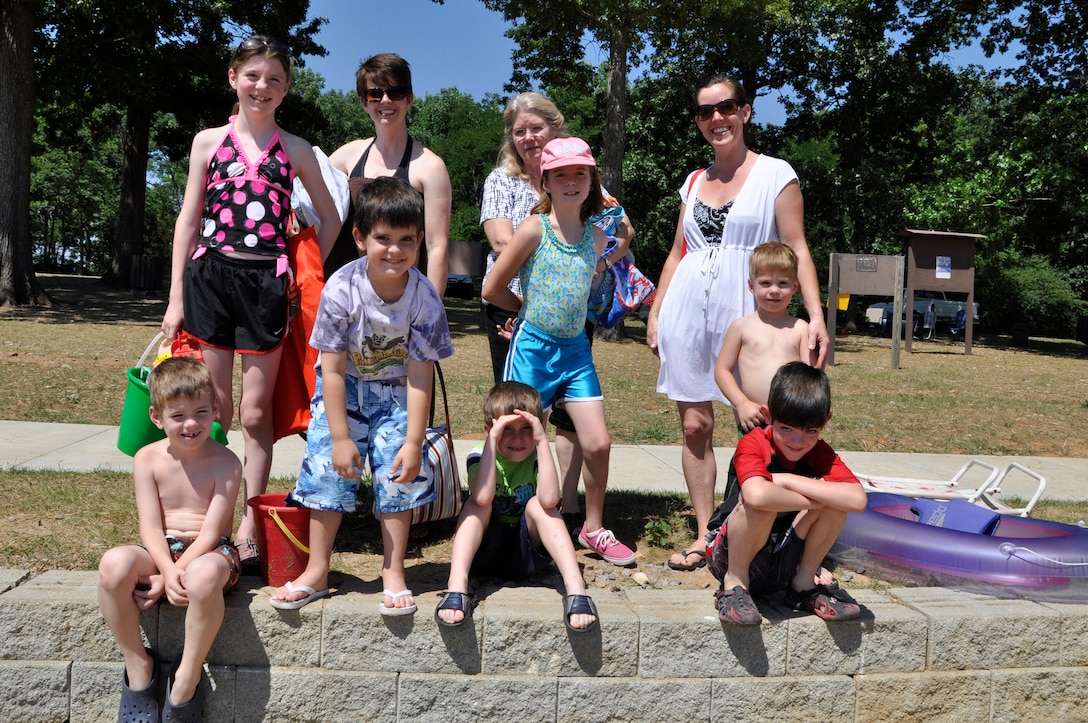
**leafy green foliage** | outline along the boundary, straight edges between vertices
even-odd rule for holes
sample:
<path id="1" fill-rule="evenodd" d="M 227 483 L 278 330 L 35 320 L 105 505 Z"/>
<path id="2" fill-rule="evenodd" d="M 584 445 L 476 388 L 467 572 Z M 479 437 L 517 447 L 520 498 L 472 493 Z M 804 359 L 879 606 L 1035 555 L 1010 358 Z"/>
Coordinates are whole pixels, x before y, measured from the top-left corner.
<path id="1" fill-rule="evenodd" d="M 479 102 L 453 88 L 447 88 L 436 94 L 427 96 L 415 103 L 410 119 L 410 131 L 414 137 L 443 159 L 446 164 L 453 191 L 450 239 L 485 241 L 480 225 L 480 199 L 485 178 L 494 166 L 503 135 L 503 118 L 495 98 L 489 98 Z"/>
<path id="2" fill-rule="evenodd" d="M 670 542 L 673 533 L 673 529 L 668 520 L 655 517 L 646 522 L 641 540 L 655 547 L 666 547 Z"/>
<path id="3" fill-rule="evenodd" d="M 119 201 L 119 189 L 116 181 L 121 165 L 120 139 L 117 130 L 119 114 L 115 108 L 104 106 L 93 110 L 75 136 L 85 149 L 94 149 L 93 153 L 73 154 L 66 148 L 48 144 L 40 122 L 35 144 L 42 150 L 32 157 L 31 210 L 32 233 L 39 242 L 35 244 L 34 263 L 39 270 L 101 274 L 108 268 L 110 259 L 108 240 L 114 234 L 115 212 Z"/>
<path id="4" fill-rule="evenodd" d="M 1000 276 L 1008 303 L 1007 308 L 1014 318 L 1025 317 L 1033 335 L 1057 337 L 1071 337 L 1075 331 L 1078 316 L 1088 313 L 1088 305 L 1076 297 L 1068 281 L 1053 268 L 1044 256 L 1028 256 L 1016 264 L 1001 269 Z"/>

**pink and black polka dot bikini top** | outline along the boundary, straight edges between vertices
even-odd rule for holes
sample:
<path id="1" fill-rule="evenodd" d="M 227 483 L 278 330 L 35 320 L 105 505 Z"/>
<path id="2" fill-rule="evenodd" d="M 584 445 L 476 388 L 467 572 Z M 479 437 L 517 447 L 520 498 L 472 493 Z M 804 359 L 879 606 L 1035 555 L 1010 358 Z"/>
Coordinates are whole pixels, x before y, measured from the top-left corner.
<path id="1" fill-rule="evenodd" d="M 232 117 L 226 134 L 209 161 L 206 194 L 198 246 L 225 252 L 244 252 L 275 257 L 285 255 L 287 247 L 286 230 L 291 208 L 291 187 L 295 175 L 280 136 L 278 128 L 259 158 L 253 163 L 246 156 L 243 145 L 236 136 Z"/>

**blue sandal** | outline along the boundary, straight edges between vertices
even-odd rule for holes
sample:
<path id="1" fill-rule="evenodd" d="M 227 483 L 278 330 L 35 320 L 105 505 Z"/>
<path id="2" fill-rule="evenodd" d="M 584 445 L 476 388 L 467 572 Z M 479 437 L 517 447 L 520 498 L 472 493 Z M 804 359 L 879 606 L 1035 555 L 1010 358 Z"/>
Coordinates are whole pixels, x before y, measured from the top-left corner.
<path id="1" fill-rule="evenodd" d="M 580 594 L 571 594 L 564 597 L 564 621 L 567 629 L 575 633 L 583 633 L 590 632 L 598 626 L 599 616 L 595 605 L 592 599 L 588 595 Z M 582 628 L 573 627 L 570 621 L 572 614 L 586 614 L 593 615 L 595 619 L 590 625 Z"/>
<path id="2" fill-rule="evenodd" d="M 474 596 L 468 593 L 456 592 L 446 592 L 436 608 L 435 613 L 435 619 L 438 624 L 445 627 L 459 627 L 471 618 L 471 614 L 476 605 L 476 601 Z M 464 618 L 458 622 L 448 622 L 442 619 L 438 613 L 442 610 L 449 610 L 460 611 L 464 613 Z"/>

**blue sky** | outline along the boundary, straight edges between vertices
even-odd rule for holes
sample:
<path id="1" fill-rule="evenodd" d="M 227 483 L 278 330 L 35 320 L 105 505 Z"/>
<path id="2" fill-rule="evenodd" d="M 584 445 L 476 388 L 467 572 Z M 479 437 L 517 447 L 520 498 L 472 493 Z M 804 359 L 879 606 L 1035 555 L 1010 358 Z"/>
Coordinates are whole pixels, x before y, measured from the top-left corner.
<path id="1" fill-rule="evenodd" d="M 306 65 L 326 78 L 326 88 L 354 92 L 356 70 L 361 62 L 374 53 L 394 52 L 407 59 L 411 65 L 415 94 L 420 97 L 453 87 L 478 99 L 487 93 L 503 93 L 503 85 L 509 80 L 512 69 L 511 53 L 515 44 L 503 35 L 509 27 L 500 14 L 486 9 L 479 0 L 447 0 L 443 6 L 427 0 L 311 0 L 310 17 L 324 17 L 329 20 L 316 38 L 330 53 L 324 58 L 306 57 Z"/>
<path id="2" fill-rule="evenodd" d="M 329 20 L 316 38 L 330 53 L 323 58 L 306 57 L 306 65 L 326 78 L 326 88 L 355 92 L 354 74 L 360 63 L 370 55 L 381 52 L 395 52 L 408 60 L 411 66 L 415 93 L 419 98 L 451 86 L 480 100 L 487 92 L 504 95 L 503 86 L 511 76 L 513 42 L 503 35 L 510 27 L 500 13 L 487 10 L 479 0 L 447 0 L 443 6 L 427 0 L 311 0 L 310 17 L 324 17 Z M 755 105 L 758 122 L 780 124 L 786 119 L 775 93 L 757 99 Z M 987 60 L 976 47 L 952 54 L 955 65 L 980 64 L 994 68 L 1000 60 Z M 606 59 L 595 46 L 587 48 L 589 62 L 596 64 Z"/>
<path id="3" fill-rule="evenodd" d="M 306 57 L 306 65 L 326 78 L 326 88 L 354 92 L 354 76 L 359 64 L 367 57 L 377 52 L 396 52 L 411 64 L 415 94 L 420 98 L 451 86 L 480 100 L 487 93 L 505 94 L 502 87 L 511 77 L 514 43 L 503 34 L 511 27 L 500 13 L 487 10 L 479 0 L 447 0 L 443 6 L 427 0 L 367 0 L 360 2 L 345 0 L 311 0 L 310 15 L 329 19 L 316 38 L 330 53 L 323 58 Z M 782 123 L 786 117 L 771 95 L 758 100 L 760 122 Z M 587 59 L 595 65 L 607 59 L 598 47 L 588 46 Z"/>

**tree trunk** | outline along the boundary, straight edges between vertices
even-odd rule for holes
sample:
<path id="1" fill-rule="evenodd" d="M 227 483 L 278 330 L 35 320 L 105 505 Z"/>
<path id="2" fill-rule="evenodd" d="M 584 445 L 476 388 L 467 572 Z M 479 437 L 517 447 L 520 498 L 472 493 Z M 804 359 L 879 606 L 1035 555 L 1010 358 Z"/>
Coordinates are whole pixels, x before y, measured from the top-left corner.
<path id="1" fill-rule="evenodd" d="M 614 327 L 607 329 L 599 326 L 595 328 L 594 334 L 594 338 L 600 340 L 608 342 L 616 342 L 623 341 L 626 337 L 623 323 L 618 323 Z"/>
<path id="2" fill-rule="evenodd" d="M 602 168 L 602 182 L 611 194 L 622 200 L 623 170 L 622 166 L 625 146 L 625 132 L 627 77 L 627 30 L 613 27 L 609 47 L 608 76 L 608 99 L 604 137 L 604 158 Z"/>
<path id="3" fill-rule="evenodd" d="M 122 134 L 123 161 L 121 175 L 120 206 L 117 219 L 111 266 L 104 279 L 110 285 L 125 287 L 130 286 L 132 256 L 142 252 L 143 241 L 151 110 L 141 103 L 135 102 L 127 109 L 125 125 Z"/>
<path id="4" fill-rule="evenodd" d="M 15 0 L 0 3 L 0 144 L 0 189 L 6 191 L 0 205 L 0 306 L 48 303 L 48 298 L 38 284 L 33 272 L 32 261 L 30 205 L 31 163 L 34 111 L 34 79 L 33 52 L 36 0 Z"/>

